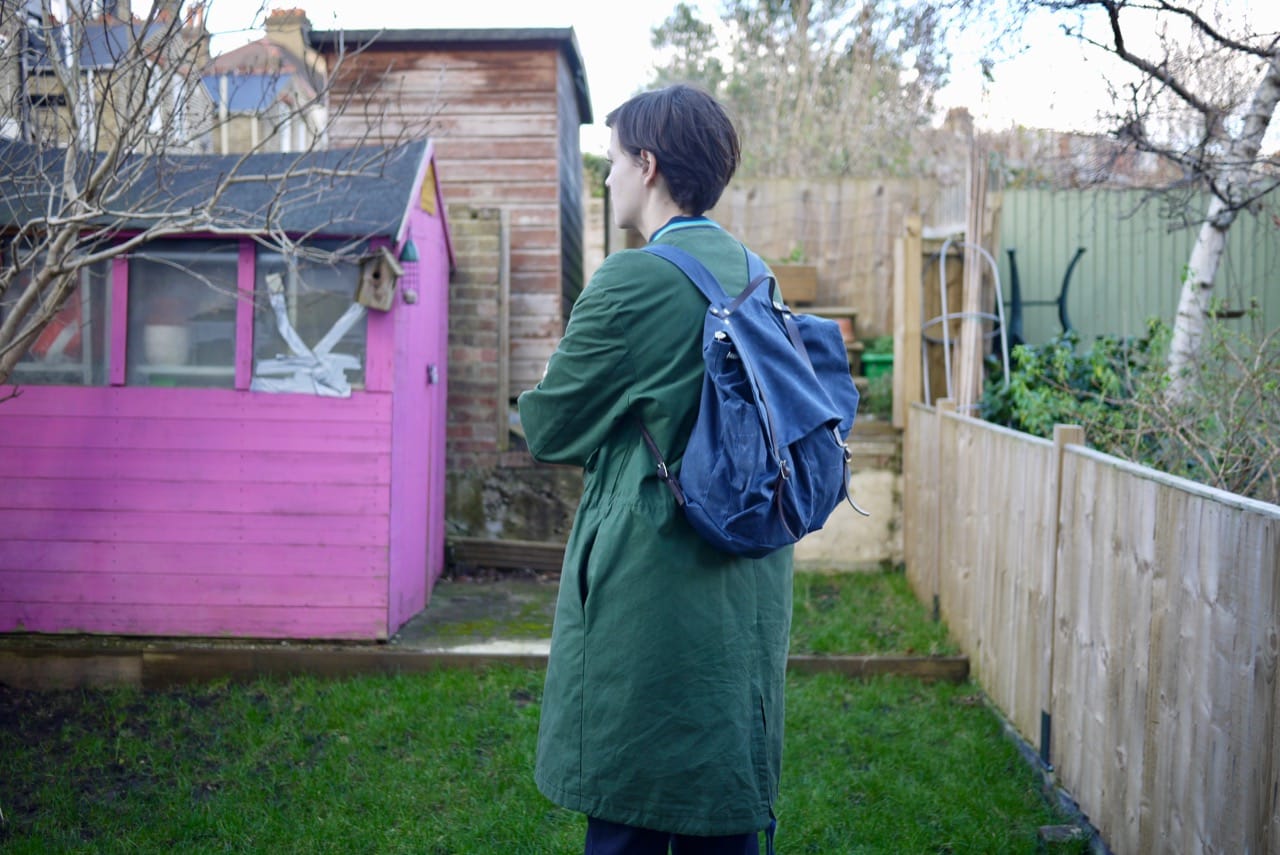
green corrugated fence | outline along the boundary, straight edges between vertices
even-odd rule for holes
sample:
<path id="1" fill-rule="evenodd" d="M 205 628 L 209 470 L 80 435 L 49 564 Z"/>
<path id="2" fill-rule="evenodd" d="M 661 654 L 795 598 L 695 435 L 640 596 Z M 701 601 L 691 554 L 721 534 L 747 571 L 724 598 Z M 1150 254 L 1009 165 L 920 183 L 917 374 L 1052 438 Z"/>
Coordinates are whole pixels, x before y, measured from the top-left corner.
<path id="1" fill-rule="evenodd" d="M 1067 267 L 1079 246 L 1086 250 L 1073 272 L 1068 291 L 1067 312 L 1083 343 L 1103 334 L 1140 335 L 1145 331 L 1147 317 L 1157 316 L 1171 322 L 1175 314 L 1183 271 L 1197 233 L 1198 224 L 1172 229 L 1158 199 L 1141 190 L 1017 190 L 1003 193 L 999 248 L 1000 280 L 1007 304 L 1012 296 L 1008 249 L 1015 250 L 1023 300 L 1052 300 L 1058 296 Z M 1280 204 L 1274 201 L 1256 213 L 1241 213 L 1228 234 L 1228 247 L 1216 281 L 1215 293 L 1235 306 L 1257 299 L 1268 330 L 1280 326 Z M 1030 306 L 1023 313 L 1024 339 L 1031 343 L 1045 342 L 1060 330 L 1055 306 Z"/>

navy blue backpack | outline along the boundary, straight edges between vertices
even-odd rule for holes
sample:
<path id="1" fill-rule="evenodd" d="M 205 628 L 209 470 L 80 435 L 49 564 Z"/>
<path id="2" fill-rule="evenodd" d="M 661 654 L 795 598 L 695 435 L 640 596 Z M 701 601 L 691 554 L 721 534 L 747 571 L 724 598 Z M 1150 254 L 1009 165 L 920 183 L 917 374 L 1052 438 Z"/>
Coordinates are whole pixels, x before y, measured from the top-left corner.
<path id="1" fill-rule="evenodd" d="M 643 249 L 676 265 L 710 302 L 704 323 L 702 348 L 706 369 L 699 410 L 677 477 L 673 476 L 649 432 L 641 425 L 642 437 L 658 464 L 658 471 L 696 531 L 719 550 L 760 558 L 822 527 L 835 507 L 845 498 L 863 515 L 848 493 L 850 452 L 845 440 L 853 425 L 859 397 L 851 376 L 846 347 L 837 323 L 829 319 L 791 313 L 776 294 L 777 283 L 760 258 L 746 248 L 749 284 L 738 296 L 730 299 L 714 276 L 691 254 L 668 244 L 649 244 Z"/>

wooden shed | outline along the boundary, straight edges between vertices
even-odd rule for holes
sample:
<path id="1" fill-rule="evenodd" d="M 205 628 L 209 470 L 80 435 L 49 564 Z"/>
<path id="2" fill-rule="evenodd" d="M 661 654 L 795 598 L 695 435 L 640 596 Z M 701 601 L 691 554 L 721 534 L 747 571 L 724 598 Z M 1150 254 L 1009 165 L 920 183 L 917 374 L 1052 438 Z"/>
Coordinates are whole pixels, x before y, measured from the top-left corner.
<path id="1" fill-rule="evenodd" d="M 221 202 L 224 225 L 212 231 L 157 240 L 83 273 L 78 291 L 59 318 L 75 334 L 46 336 L 12 377 L 22 394 L 0 405 L 0 632 L 383 640 L 424 607 L 444 561 L 444 442 L 447 383 L 447 291 L 453 251 L 429 141 L 371 153 L 358 169 L 353 152 L 254 155 L 239 168 L 240 175 L 299 175 L 270 188 L 265 180 L 229 186 Z M 230 168 L 236 157 L 209 156 L 162 164 L 167 200 L 198 197 Z M 268 230 L 294 236 L 303 250 L 357 244 L 363 261 L 322 264 L 262 239 Z M 11 223 L 22 211 L 4 206 Z"/>
<path id="2" fill-rule="evenodd" d="M 516 523 L 509 511 L 520 502 L 509 492 L 541 476 L 525 453 L 507 453 L 509 410 L 516 395 L 536 384 L 562 333 L 569 308 L 583 287 L 584 195 L 580 127 L 593 121 L 584 65 L 572 28 L 308 31 L 305 39 L 328 67 L 335 116 L 329 139 L 337 146 L 367 139 L 385 144 L 425 122 L 437 146 L 444 191 L 452 207 L 459 258 L 451 298 L 450 342 L 455 361 L 450 390 L 449 455 L 450 530 L 454 532 L 539 539 L 548 532 Z M 536 485 L 529 494 L 543 495 L 547 489 Z"/>

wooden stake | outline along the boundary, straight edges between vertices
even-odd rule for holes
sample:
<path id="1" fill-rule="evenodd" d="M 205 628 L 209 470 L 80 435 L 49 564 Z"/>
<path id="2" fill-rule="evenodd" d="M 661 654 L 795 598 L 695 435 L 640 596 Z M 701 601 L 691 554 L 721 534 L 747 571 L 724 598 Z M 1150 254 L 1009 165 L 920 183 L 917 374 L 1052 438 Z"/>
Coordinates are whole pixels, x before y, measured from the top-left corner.
<path id="1" fill-rule="evenodd" d="M 972 414 L 982 393 L 982 366 L 985 337 L 984 333 L 988 325 L 980 316 L 986 305 L 983 286 L 985 262 L 978 248 L 982 241 L 988 170 L 984 151 L 974 143 L 971 147 L 969 175 L 969 196 L 964 255 L 963 313 L 956 359 L 953 369 L 956 381 L 954 385 L 958 410 L 965 414 Z"/>

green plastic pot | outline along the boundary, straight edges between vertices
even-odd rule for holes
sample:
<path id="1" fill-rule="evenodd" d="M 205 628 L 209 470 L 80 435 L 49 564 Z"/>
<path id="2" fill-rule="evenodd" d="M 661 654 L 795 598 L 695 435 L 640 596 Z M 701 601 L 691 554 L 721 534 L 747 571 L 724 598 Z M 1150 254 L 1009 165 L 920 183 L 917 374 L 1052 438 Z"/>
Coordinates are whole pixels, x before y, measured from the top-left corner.
<path id="1" fill-rule="evenodd" d="M 892 372 L 893 362 L 893 353 L 863 353 L 861 359 L 863 372 L 866 378 L 872 379 Z"/>

